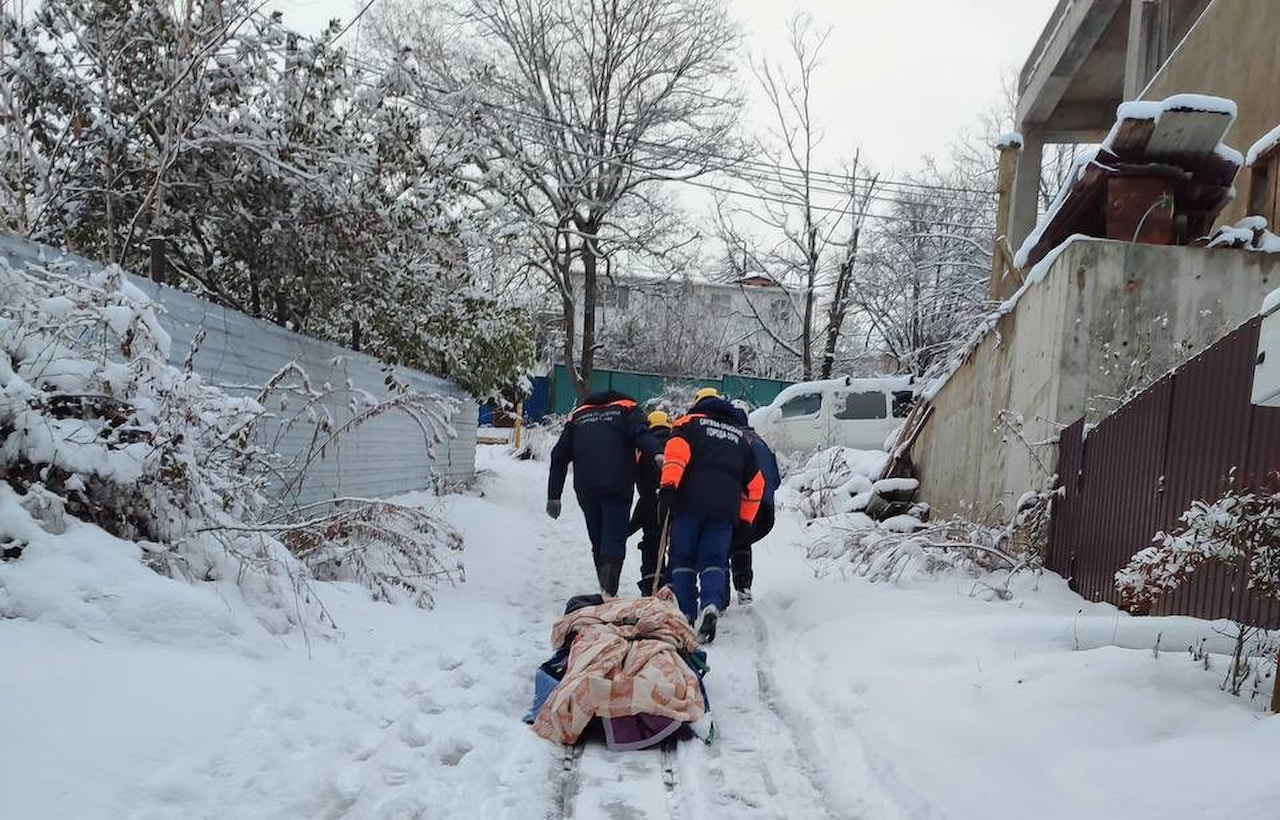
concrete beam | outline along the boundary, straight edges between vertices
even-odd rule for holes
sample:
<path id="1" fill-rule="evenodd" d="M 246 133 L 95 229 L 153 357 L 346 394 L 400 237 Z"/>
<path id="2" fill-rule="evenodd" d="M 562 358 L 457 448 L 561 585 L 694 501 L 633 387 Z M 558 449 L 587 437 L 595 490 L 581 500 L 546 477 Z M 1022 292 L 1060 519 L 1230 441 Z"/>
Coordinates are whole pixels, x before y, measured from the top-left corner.
<path id="1" fill-rule="evenodd" d="M 1107 97 L 1098 99 L 1061 101 L 1047 120 L 1023 124 L 1023 129 L 1038 131 L 1046 143 L 1068 143 L 1097 142 L 1104 138 L 1115 121 L 1116 110 L 1121 102 L 1120 98 Z"/>
<path id="2" fill-rule="evenodd" d="M 1129 34 L 1128 34 L 1123 92 L 1125 100 L 1136 100 L 1141 94 L 1149 79 L 1153 45 L 1150 34 L 1156 13 L 1156 4 L 1149 0 L 1130 0 Z"/>
<path id="3" fill-rule="evenodd" d="M 1036 131 L 1023 131 L 1023 147 L 1017 163 L 1017 168 L 1014 180 L 1008 230 L 1010 248 L 1015 253 L 1036 225 L 1039 207 L 1039 192 L 1042 172 L 1044 136 Z"/>
<path id="4" fill-rule="evenodd" d="M 1047 121 L 1118 11 L 1128 0 L 1077 0 L 1066 12 L 1057 30 L 1047 43 L 1019 98 L 1016 118 L 1020 128 L 1025 128 L 1025 124 Z"/>

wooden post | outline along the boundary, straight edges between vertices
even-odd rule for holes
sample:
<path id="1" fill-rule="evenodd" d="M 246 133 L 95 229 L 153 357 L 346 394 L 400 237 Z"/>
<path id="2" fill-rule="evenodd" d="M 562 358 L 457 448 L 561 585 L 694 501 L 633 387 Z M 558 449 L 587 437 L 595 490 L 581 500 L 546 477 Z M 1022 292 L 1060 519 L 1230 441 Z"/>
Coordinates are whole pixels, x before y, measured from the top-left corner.
<path id="1" fill-rule="evenodd" d="M 999 152 L 999 159 L 996 186 L 997 208 L 992 256 L 992 269 L 989 287 L 989 294 L 993 300 L 1003 300 L 1008 294 L 1004 293 L 1003 282 L 1006 270 L 1012 266 L 1012 261 L 1008 256 L 1008 236 L 1014 178 L 1022 145 L 1017 135 L 1009 135 L 995 146 Z"/>
<path id="2" fill-rule="evenodd" d="M 516 406 L 515 419 L 513 429 L 513 444 L 515 450 L 519 450 L 521 445 L 523 422 L 523 402 L 518 402 Z"/>

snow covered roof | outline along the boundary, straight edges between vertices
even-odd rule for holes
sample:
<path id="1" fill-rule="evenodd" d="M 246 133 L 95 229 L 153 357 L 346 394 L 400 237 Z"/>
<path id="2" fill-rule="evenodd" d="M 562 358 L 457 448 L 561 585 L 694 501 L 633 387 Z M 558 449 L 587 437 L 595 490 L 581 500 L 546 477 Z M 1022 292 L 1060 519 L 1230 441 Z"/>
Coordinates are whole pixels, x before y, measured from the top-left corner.
<path id="1" fill-rule="evenodd" d="M 1035 228 L 1015 253 L 1014 262 L 1020 269 L 1035 264 L 1073 233 L 1105 237 L 1110 229 L 1106 197 L 1109 182 L 1116 177 L 1162 178 L 1174 194 L 1171 206 L 1187 227 L 1174 238 L 1183 245 L 1209 232 L 1219 212 L 1235 194 L 1231 185 L 1245 157 L 1220 141 L 1236 117 L 1236 104 L 1228 99 L 1195 94 L 1179 94 L 1160 101 L 1123 102 L 1117 109 L 1116 121 L 1103 143 L 1078 157 L 1049 209 L 1041 217 Z"/>
<path id="2" fill-rule="evenodd" d="M 827 393 L 838 391 L 883 391 L 887 392 L 912 390 L 912 379 L 908 376 L 893 376 L 874 378 L 858 378 L 846 377 L 834 379 L 803 382 L 791 385 L 781 391 L 770 405 L 778 406 L 796 397 L 816 392 Z"/>

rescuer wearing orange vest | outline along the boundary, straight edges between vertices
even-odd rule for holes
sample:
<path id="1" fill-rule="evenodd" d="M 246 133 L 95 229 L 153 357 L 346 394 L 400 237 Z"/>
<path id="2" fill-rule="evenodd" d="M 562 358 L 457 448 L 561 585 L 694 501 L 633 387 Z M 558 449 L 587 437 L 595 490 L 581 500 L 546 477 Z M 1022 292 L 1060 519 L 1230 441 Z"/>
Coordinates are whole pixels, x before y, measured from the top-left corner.
<path id="1" fill-rule="evenodd" d="M 735 408 L 710 387 L 698 391 L 689 413 L 675 422 L 665 449 L 658 500 L 659 522 L 671 516 L 670 545 L 670 583 L 682 611 L 696 627 L 701 641 L 708 643 L 714 640 L 718 617 L 727 604 L 728 557 L 736 524 L 752 525 L 759 509 L 765 484 L 749 439 L 737 424 Z"/>

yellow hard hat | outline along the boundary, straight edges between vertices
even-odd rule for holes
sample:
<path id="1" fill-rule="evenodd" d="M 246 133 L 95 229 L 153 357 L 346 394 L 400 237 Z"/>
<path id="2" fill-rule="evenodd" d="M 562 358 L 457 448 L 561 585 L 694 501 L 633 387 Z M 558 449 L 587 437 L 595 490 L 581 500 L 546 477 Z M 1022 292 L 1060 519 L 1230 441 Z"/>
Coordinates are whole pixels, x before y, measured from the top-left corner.
<path id="1" fill-rule="evenodd" d="M 662 427 L 671 428 L 671 423 L 668 414 L 662 411 L 654 411 L 649 414 L 647 418 L 650 427 Z"/>
<path id="2" fill-rule="evenodd" d="M 694 396 L 694 403 L 706 398 L 717 397 L 717 399 L 720 395 L 719 391 L 713 387 L 703 387 L 696 392 Z"/>

